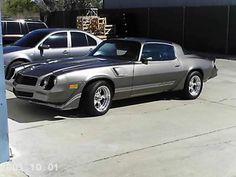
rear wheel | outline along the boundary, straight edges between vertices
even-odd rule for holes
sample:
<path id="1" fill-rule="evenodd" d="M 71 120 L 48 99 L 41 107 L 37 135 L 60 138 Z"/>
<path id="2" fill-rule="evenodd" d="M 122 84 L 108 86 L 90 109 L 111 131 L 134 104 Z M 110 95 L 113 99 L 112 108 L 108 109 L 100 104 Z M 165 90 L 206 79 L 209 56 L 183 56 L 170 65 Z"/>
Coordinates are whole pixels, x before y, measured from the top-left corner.
<path id="1" fill-rule="evenodd" d="M 81 105 L 84 109 L 87 114 L 94 116 L 100 116 L 105 114 L 110 108 L 112 101 L 113 94 L 112 90 L 110 86 L 107 82 L 103 81 L 97 81 L 88 85 L 85 89 L 82 96 L 82 101 Z"/>
<path id="2" fill-rule="evenodd" d="M 197 71 L 192 71 L 194 72 L 191 72 L 188 76 L 186 80 L 185 85 L 183 92 L 183 96 L 187 99 L 194 99 L 198 98 L 201 93 L 203 86 L 202 74 L 201 73 Z"/>

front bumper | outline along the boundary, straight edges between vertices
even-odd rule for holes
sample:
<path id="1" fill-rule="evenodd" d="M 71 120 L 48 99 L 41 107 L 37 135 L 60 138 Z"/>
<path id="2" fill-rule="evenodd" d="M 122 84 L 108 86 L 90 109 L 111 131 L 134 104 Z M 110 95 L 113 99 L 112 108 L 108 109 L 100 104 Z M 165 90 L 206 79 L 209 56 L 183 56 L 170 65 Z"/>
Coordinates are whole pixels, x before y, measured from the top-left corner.
<path id="1" fill-rule="evenodd" d="M 79 105 L 82 93 L 76 93 L 73 90 L 57 92 L 50 91 L 46 91 L 38 90 L 34 87 L 27 86 L 23 85 L 18 85 L 14 83 L 13 84 L 12 90 L 16 97 L 20 99 L 26 100 L 32 103 L 46 106 L 61 110 L 68 110 L 77 109 Z"/>
<path id="2" fill-rule="evenodd" d="M 14 88 L 13 84 L 14 80 L 12 79 L 10 80 L 5 80 L 6 89 L 11 92 L 13 92 L 13 86 Z"/>
<path id="3" fill-rule="evenodd" d="M 38 100 L 29 100 L 29 102 L 40 105 L 46 106 L 57 109 L 62 110 L 71 110 L 76 109 L 78 108 L 81 97 L 81 94 L 79 94 L 75 96 L 65 103 L 59 105 L 50 103 L 42 102 L 41 102 Z"/>
<path id="4" fill-rule="evenodd" d="M 15 68 L 16 67 L 11 68 L 12 72 L 10 76 L 8 77 L 10 78 L 6 78 L 5 82 L 6 88 L 7 90 L 13 92 L 14 85 L 13 84 L 15 79 L 14 78 L 15 74 L 26 67 L 22 66 L 18 66 Z M 6 72 L 5 70 L 6 75 L 10 73 L 6 73 Z"/>

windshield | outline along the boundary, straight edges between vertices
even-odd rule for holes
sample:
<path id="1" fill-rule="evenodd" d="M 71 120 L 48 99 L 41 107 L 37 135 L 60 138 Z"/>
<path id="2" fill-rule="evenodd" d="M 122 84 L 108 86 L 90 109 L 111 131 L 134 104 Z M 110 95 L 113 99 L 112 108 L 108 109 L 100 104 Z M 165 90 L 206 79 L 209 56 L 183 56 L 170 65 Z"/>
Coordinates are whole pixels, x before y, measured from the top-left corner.
<path id="1" fill-rule="evenodd" d="M 26 35 L 15 43 L 14 46 L 27 47 L 31 48 L 34 47 L 44 38 L 51 32 L 49 31 L 36 30 L 36 31 L 31 32 Z"/>
<path id="2" fill-rule="evenodd" d="M 104 42 L 95 49 L 91 54 L 91 56 L 98 57 L 108 58 L 113 59 L 117 59 L 126 60 L 130 61 L 137 60 L 139 56 L 141 45 L 139 42 L 132 41 L 116 40 L 110 40 Z"/>

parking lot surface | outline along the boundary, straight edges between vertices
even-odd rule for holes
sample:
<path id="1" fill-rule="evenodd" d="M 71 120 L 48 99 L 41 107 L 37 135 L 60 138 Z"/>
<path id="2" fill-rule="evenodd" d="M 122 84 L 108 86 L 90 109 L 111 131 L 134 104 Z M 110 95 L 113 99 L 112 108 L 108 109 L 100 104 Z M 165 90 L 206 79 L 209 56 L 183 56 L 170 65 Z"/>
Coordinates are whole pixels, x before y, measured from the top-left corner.
<path id="1" fill-rule="evenodd" d="M 95 177 L 99 176 L 106 177 L 190 177 L 231 177 L 236 176 L 236 70 L 236 61 L 220 60 L 216 61 L 219 69 L 217 77 L 205 83 L 202 94 L 199 99 L 190 101 L 177 98 L 174 94 L 160 94 L 114 102 L 112 109 L 103 117 L 87 117 L 74 111 L 61 112 L 53 109 L 28 103 L 15 98 L 12 93 L 7 92 L 9 119 L 10 143 L 13 155 L 12 160 L 16 167 L 21 169 L 31 177 Z"/>

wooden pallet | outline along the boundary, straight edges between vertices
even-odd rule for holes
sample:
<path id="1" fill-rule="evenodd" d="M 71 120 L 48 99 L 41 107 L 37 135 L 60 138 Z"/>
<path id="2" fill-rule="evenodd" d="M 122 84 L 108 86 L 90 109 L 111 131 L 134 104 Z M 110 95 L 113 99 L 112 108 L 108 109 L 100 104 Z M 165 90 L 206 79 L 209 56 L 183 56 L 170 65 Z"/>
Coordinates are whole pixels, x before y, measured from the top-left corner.
<path id="1" fill-rule="evenodd" d="M 103 39 L 105 39 L 112 34 L 116 33 L 115 32 L 115 25 L 107 25 L 107 21 L 106 17 L 100 18 L 102 17 L 96 16 L 78 16 L 77 19 L 77 28 L 80 30 L 82 30 L 98 36 Z"/>

